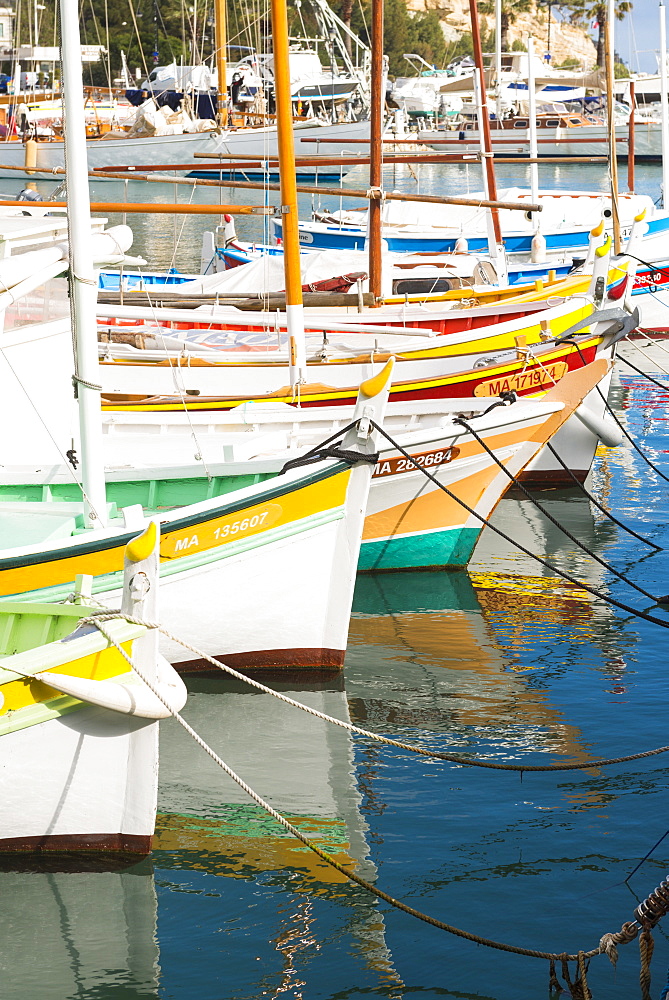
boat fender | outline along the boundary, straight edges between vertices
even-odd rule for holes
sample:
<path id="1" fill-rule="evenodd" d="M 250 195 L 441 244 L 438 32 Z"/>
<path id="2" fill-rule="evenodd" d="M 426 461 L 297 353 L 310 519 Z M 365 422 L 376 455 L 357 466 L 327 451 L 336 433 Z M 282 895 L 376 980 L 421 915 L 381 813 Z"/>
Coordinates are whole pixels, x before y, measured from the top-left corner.
<path id="1" fill-rule="evenodd" d="M 34 675 L 37 679 L 65 694 L 92 705 L 130 716 L 153 720 L 165 719 L 171 716 L 172 710 L 179 711 L 185 703 L 187 694 L 185 686 L 170 664 L 160 658 L 156 688 L 169 704 L 169 709 L 143 682 L 123 683 L 64 675 L 49 671 Z"/>
<path id="2" fill-rule="evenodd" d="M 606 416 L 600 416 L 594 413 L 590 408 L 582 403 L 575 411 L 576 416 L 586 428 L 592 432 L 607 447 L 617 447 L 622 442 L 623 436 L 622 430 L 618 426 L 612 419 Z"/>
<path id="3" fill-rule="evenodd" d="M 546 241 L 540 230 L 538 228 L 531 242 L 531 263 L 544 263 L 546 260 Z"/>
<path id="4" fill-rule="evenodd" d="M 27 172 L 28 171 L 36 169 L 37 165 L 37 143 L 35 139 L 30 138 L 25 141 L 25 157 L 24 166 Z"/>

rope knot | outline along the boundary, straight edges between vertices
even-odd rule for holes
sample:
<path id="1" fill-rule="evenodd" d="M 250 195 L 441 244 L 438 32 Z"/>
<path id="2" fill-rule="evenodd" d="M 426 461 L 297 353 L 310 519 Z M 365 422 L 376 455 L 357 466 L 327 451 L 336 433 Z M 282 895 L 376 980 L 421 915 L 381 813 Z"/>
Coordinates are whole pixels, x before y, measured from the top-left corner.
<path id="1" fill-rule="evenodd" d="M 605 933 L 600 939 L 599 946 L 600 953 L 606 954 L 614 967 L 618 959 L 618 950 L 617 946 L 620 944 L 627 944 L 636 938 L 639 928 L 635 922 L 627 922 L 621 926 L 621 931 Z"/>

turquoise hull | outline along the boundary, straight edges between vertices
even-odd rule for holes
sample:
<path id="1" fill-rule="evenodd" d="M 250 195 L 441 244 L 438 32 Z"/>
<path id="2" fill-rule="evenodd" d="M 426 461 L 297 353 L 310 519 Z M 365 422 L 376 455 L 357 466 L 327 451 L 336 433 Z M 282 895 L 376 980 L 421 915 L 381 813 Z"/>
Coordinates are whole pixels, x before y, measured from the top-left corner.
<path id="1" fill-rule="evenodd" d="M 480 534 L 479 527 L 467 528 L 458 527 L 450 529 L 425 533 L 413 536 L 401 536 L 381 541 L 363 541 L 359 557 L 358 572 L 455 568 L 462 568 L 468 563 Z"/>

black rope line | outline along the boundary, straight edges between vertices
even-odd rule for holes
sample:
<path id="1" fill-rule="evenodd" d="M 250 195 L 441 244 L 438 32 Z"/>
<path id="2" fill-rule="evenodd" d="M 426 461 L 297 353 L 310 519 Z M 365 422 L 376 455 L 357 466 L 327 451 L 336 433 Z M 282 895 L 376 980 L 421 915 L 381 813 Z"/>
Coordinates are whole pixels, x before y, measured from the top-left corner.
<path id="1" fill-rule="evenodd" d="M 644 452 L 634 440 L 611 407 L 608 401 L 600 389 L 599 384 L 595 387 L 598 393 L 605 405 L 607 411 L 611 416 L 628 441 L 640 456 L 653 471 L 665 481 L 669 483 L 669 477 L 663 474 L 652 461 Z M 575 346 L 584 365 L 588 364 L 579 346 L 575 341 L 569 340 Z"/>
<path id="2" fill-rule="evenodd" d="M 429 471 L 416 463 L 408 452 L 388 435 L 383 428 L 375 422 L 372 422 L 376 430 L 390 442 L 393 446 L 398 451 L 440 489 L 459 504 L 481 523 L 528 556 L 573 585 L 591 594 L 605 603 L 624 611 L 633 616 L 660 626 L 669 630 L 669 622 L 643 611 L 639 610 L 597 590 L 560 569 L 552 563 L 530 551 L 519 542 L 508 535 L 472 508 L 463 500 L 438 481 Z"/>
<path id="3" fill-rule="evenodd" d="M 606 561 L 590 550 L 582 543 L 549 512 L 545 506 L 535 497 L 526 488 L 507 468 L 504 464 L 470 424 L 463 417 L 457 417 L 454 421 L 462 426 L 469 432 L 503 472 L 514 486 L 518 488 L 528 500 L 534 504 L 543 515 L 579 548 L 612 574 L 655 603 L 659 600 L 652 594 L 629 579 L 622 573 L 614 568 Z"/>
<path id="4" fill-rule="evenodd" d="M 379 452 L 365 453 L 351 449 L 344 449 L 337 445 L 325 447 L 321 446 L 300 457 L 287 461 L 279 472 L 281 474 L 296 468 L 319 462 L 327 458 L 334 459 L 353 465 L 361 461 L 374 465 L 378 461 Z"/>
<path id="5" fill-rule="evenodd" d="M 629 367 L 652 383 L 666 392 L 669 392 L 669 386 L 663 384 L 655 379 L 647 373 L 640 369 L 624 357 L 620 357 L 617 359 Z"/>
<path id="6" fill-rule="evenodd" d="M 569 475 L 575 484 L 593 505 L 597 507 L 603 514 L 629 534 L 642 542 L 658 551 L 662 551 L 663 547 L 639 534 L 627 525 L 622 522 L 613 515 L 610 510 L 600 503 L 597 499 L 585 486 L 563 460 L 548 440 L 544 445 L 551 453 L 561 466 Z"/>
<path id="7" fill-rule="evenodd" d="M 626 252 L 625 256 L 629 257 L 651 270 L 660 274 L 664 277 L 669 277 L 669 269 L 660 267 L 642 259 L 632 254 Z"/>
<path id="8" fill-rule="evenodd" d="M 622 884 L 626 884 L 640 868 L 662 842 L 669 834 L 669 829 L 667 829 L 663 835 L 659 838 L 653 846 L 639 862 L 633 870 L 625 879 Z"/>

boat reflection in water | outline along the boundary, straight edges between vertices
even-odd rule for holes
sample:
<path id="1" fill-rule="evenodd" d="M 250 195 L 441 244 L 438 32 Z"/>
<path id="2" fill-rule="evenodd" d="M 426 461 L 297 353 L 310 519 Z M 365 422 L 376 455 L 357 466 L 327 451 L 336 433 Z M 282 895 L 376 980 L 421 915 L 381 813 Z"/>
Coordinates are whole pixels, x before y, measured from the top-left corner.
<path id="1" fill-rule="evenodd" d="M 160 974 L 158 941 L 156 936 L 157 904 L 153 873 L 150 863 L 145 861 L 123 872 L 77 871 L 5 871 L 0 873 L 0 942 L 0 973 L 4 996 L 68 999 L 78 997 L 128 997 L 157 998 Z"/>
<path id="2" fill-rule="evenodd" d="M 593 758 L 578 726 L 569 721 L 566 707 L 553 698 L 552 684 L 573 668 L 556 647 L 563 642 L 593 647 L 600 669 L 617 691 L 624 690 L 626 659 L 632 640 L 613 612 L 581 588 L 564 581 L 488 529 L 482 535 L 468 572 L 392 574 L 358 577 L 346 665 L 346 687 L 353 721 L 376 731 L 423 731 L 447 735 L 449 749 L 474 748 L 483 737 L 497 752 L 516 760 L 540 750 L 577 763 Z M 593 588 L 606 590 L 606 571 L 581 551 L 528 500 L 502 499 L 492 521 L 522 544 Z M 601 558 L 615 540 L 618 529 L 602 519 L 594 519 L 588 500 L 574 491 L 554 491 L 541 497 L 550 513 Z"/>
<path id="3" fill-rule="evenodd" d="M 324 980 L 345 987 L 353 976 L 372 991 L 402 987 L 385 943 L 384 921 L 374 900 L 285 831 L 206 755 L 176 724 L 166 723 L 161 733 L 161 783 L 154 860 L 166 892 L 160 897 L 166 920 L 190 911 L 188 901 L 195 898 L 189 930 L 191 954 L 199 948 L 216 956 L 216 962 L 208 967 L 208 982 L 224 982 L 227 996 L 270 996 L 307 987 L 303 996 L 315 995 Z M 188 722 L 254 790 L 338 861 L 373 882 L 377 871 L 369 859 L 366 824 L 361 814 L 350 734 L 238 682 L 223 678 L 189 678 Z M 272 682 L 273 688 L 326 714 L 350 721 L 341 678 L 317 683 L 301 680 Z M 163 968 L 168 969 L 174 958 L 165 954 Z M 342 948 L 348 957 L 342 968 Z"/>

